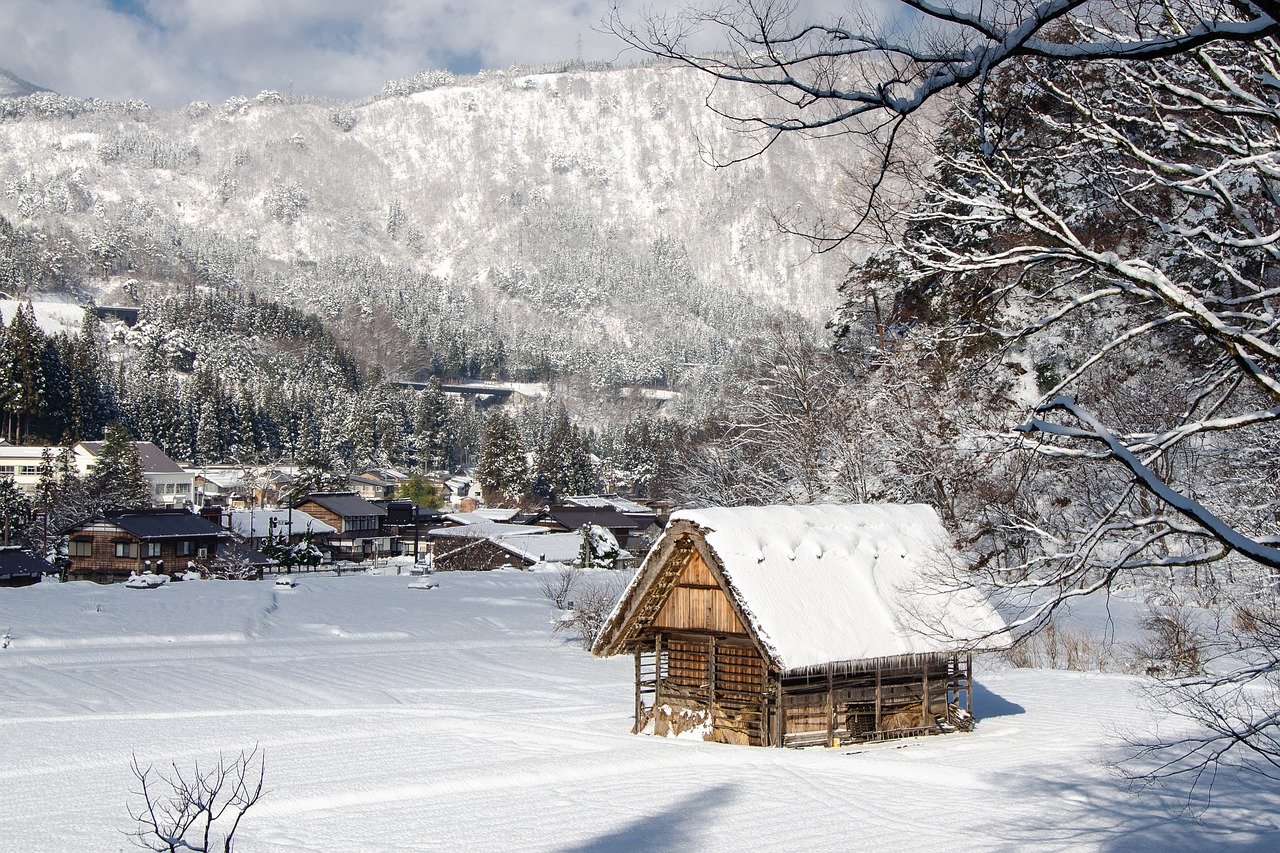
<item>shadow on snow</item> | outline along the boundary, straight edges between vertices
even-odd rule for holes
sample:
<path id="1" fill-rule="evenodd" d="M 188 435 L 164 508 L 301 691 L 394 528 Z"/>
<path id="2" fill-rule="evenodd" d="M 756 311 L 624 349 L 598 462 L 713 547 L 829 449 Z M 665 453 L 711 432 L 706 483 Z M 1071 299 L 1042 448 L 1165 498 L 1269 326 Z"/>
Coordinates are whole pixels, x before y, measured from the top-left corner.
<path id="1" fill-rule="evenodd" d="M 734 797 L 732 785 L 720 784 L 676 802 L 660 812 L 642 817 L 614 831 L 597 837 L 583 844 L 565 848 L 566 853 L 612 853 L 616 851 L 689 849 L 695 846 L 697 840 L 693 834 L 696 828 L 705 825 L 706 813 L 729 803 Z"/>

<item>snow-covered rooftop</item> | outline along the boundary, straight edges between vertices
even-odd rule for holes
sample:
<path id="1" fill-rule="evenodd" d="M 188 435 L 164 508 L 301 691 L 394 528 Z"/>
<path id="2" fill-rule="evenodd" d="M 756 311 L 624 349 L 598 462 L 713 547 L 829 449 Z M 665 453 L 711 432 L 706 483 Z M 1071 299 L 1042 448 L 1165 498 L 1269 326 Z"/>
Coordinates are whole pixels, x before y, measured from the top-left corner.
<path id="1" fill-rule="evenodd" d="M 553 562 L 571 564 L 577 563 L 583 543 L 583 536 L 575 531 L 568 533 L 533 533 L 506 535 L 495 540 L 499 547 L 513 554 L 535 562 Z"/>
<path id="2" fill-rule="evenodd" d="M 309 531 L 314 534 L 323 535 L 337 533 L 336 528 L 298 509 L 265 508 L 267 509 L 233 510 L 223 515 L 231 530 L 240 536 L 250 538 L 259 538 L 267 536 L 272 530 L 282 535 L 288 530 L 288 535 L 303 535 Z"/>
<path id="3" fill-rule="evenodd" d="M 679 511 L 673 515 L 665 538 L 681 521 L 699 528 L 731 591 L 763 646 L 785 671 L 833 662 L 951 651 L 968 639 L 1003 630 L 1004 624 L 991 605 L 976 591 L 945 588 L 935 574 L 943 575 L 959 560 L 933 508 L 922 505 L 828 505 L 721 508 Z M 636 588 L 649 583 L 664 550 L 659 543 L 635 578 L 609 621 L 622 617 Z"/>
<path id="4" fill-rule="evenodd" d="M 548 535 L 547 529 L 528 525 L 508 524 L 486 520 L 452 527 L 435 528 L 427 532 L 434 537 L 444 537 L 474 539 L 497 538 L 503 538 L 513 535 L 536 535 L 543 536 Z"/>

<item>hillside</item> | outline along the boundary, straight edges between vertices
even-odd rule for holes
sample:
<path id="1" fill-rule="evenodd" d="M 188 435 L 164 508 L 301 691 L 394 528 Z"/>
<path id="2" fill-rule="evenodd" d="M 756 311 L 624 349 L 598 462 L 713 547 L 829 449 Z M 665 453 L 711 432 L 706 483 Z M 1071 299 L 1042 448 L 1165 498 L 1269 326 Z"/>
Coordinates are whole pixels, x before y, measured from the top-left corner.
<path id="1" fill-rule="evenodd" d="M 790 139 L 747 165 L 718 170 L 705 163 L 702 147 L 731 152 L 739 141 L 703 106 L 707 81 L 687 71 L 649 67 L 533 74 L 490 73 L 460 82 L 446 76 L 389 86 L 382 95 L 351 105 L 269 94 L 170 111 L 38 95 L 12 102 L 0 124 L 0 212 L 26 247 L 0 273 L 6 290 L 61 291 L 111 301 L 146 300 L 149 284 L 250 289 L 315 311 L 357 345 L 363 358 L 399 373 L 462 373 L 449 349 L 503 346 L 504 369 L 517 379 L 584 373 L 603 383 L 671 381 L 683 364 L 721 364 L 739 340 L 783 307 L 816 319 L 827 314 L 846 261 L 836 256 L 813 257 L 803 241 L 778 235 L 771 219 L 775 206 L 818 214 L 857 157 L 839 144 L 814 148 Z"/>

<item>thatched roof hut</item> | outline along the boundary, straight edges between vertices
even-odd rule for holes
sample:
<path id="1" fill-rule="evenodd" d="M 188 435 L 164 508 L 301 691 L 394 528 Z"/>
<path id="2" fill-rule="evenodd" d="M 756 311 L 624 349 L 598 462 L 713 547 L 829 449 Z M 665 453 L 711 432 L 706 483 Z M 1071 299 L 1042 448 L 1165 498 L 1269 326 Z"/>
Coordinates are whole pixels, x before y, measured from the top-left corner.
<path id="1" fill-rule="evenodd" d="M 950 589 L 937 581 L 959 563 L 934 510 L 921 504 L 718 508 L 677 512 L 603 627 L 593 651 L 602 656 L 631 652 L 636 657 L 636 729 L 652 726 L 659 734 L 697 725 L 712 739 L 771 745 L 795 745 L 922 733 L 967 727 L 971 722 L 971 652 L 1005 627 L 993 608 L 975 591 Z"/>

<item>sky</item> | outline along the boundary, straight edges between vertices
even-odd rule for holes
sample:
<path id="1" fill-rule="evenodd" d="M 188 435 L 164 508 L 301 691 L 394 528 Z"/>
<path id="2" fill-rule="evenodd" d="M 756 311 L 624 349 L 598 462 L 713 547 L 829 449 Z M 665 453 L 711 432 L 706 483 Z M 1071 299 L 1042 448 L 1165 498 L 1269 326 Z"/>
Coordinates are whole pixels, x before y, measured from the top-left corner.
<path id="1" fill-rule="evenodd" d="M 616 38 L 598 31 L 612 0 L 223 0 L 0 0 L 0 66 L 35 84 L 70 95 L 118 100 L 138 98 L 158 107 L 173 107 L 196 100 L 218 101 L 234 95 L 252 96 L 265 89 L 355 99 L 379 91 L 385 82 L 436 67 L 467 75 L 477 70 L 573 59 L 580 54 L 587 61 L 627 62 L 635 59 Z M 621 4 L 625 14 L 637 14 L 642 8 L 677 9 L 682 0 L 640 0 Z"/>

